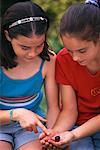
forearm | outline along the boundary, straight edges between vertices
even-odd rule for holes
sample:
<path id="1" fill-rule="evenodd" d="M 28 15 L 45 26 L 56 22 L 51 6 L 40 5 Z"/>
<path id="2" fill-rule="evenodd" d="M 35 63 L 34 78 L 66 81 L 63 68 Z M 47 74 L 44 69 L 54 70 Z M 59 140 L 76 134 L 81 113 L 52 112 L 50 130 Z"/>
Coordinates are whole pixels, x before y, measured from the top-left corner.
<path id="1" fill-rule="evenodd" d="M 56 121 L 59 114 L 59 108 L 54 109 L 56 108 L 50 108 L 52 109 L 48 109 L 47 114 L 47 126 L 48 128 L 52 128 L 54 125 Z"/>
<path id="2" fill-rule="evenodd" d="M 77 112 L 74 112 L 74 113 L 71 111 L 67 111 L 67 112 L 65 111 L 61 111 L 59 115 L 55 125 L 53 129 L 54 129 L 54 131 L 58 132 L 62 132 L 68 130 L 70 130 L 74 125 L 76 121 L 77 117 Z"/>
<path id="3" fill-rule="evenodd" d="M 100 115 L 97 115 L 97 116 L 89 120 L 85 123 L 79 127 L 73 130 L 72 132 L 74 135 L 74 140 L 75 140 L 86 137 L 87 136 L 89 136 L 99 131 L 100 131 Z"/>
<path id="4" fill-rule="evenodd" d="M 0 124 L 6 124 L 10 122 L 10 110 L 0 110 Z"/>
<path id="5" fill-rule="evenodd" d="M 11 122 L 11 120 L 14 121 L 18 121 L 20 115 L 20 111 L 23 111 L 25 109 L 21 108 L 17 108 L 19 109 L 15 109 L 11 110 L 13 109 L 7 110 L 0 110 L 0 124 L 7 124 Z M 12 114 L 11 112 L 12 110 Z"/>

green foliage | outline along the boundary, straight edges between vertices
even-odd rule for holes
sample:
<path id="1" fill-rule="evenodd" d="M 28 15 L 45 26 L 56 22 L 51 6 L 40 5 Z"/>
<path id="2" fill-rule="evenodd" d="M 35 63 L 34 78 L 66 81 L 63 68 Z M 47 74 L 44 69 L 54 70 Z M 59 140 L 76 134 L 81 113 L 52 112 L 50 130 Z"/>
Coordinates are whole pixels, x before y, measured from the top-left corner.
<path id="1" fill-rule="evenodd" d="M 31 0 L 34 2 L 40 5 L 47 13 L 50 20 L 50 28 L 48 32 L 48 42 L 51 48 L 56 52 L 58 52 L 62 47 L 61 41 L 59 37 L 59 26 L 60 20 L 66 9 L 71 5 L 79 2 L 83 2 L 83 0 Z"/>

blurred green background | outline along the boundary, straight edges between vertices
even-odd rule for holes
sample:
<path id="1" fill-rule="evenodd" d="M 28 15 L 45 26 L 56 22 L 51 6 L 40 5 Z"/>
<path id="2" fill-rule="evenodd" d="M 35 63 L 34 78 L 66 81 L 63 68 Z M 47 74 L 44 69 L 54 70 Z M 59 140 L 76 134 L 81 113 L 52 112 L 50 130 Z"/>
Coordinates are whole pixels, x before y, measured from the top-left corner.
<path id="1" fill-rule="evenodd" d="M 62 16 L 65 11 L 70 5 L 80 2 L 85 2 L 82 0 L 31 0 L 34 2 L 40 5 L 47 13 L 50 20 L 50 27 L 48 33 L 48 43 L 50 47 L 51 48 L 57 53 L 63 46 L 60 39 L 59 32 L 59 23 Z M 1 14 L 2 15 L 9 6 L 17 2 L 26 1 L 28 0 L 0 0 Z M 46 111 L 45 98 L 45 96 L 44 96 L 41 107 L 42 107 L 44 111 Z"/>
<path id="2" fill-rule="evenodd" d="M 78 2 L 82 2 L 82 0 L 33 0 L 33 2 L 35 2 L 41 6 L 47 13 L 49 17 L 50 21 L 50 27 L 48 33 L 48 42 L 51 48 L 57 53 L 62 47 L 61 41 L 59 35 L 59 23 L 62 16 L 64 12 L 67 8 L 69 6 Z"/>

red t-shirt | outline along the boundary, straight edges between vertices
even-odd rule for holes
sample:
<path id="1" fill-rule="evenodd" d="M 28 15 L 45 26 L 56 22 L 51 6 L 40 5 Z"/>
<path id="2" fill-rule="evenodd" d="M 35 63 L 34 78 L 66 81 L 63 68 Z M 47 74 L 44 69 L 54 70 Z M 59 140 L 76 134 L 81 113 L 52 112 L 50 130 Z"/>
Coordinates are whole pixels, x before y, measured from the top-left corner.
<path id="1" fill-rule="evenodd" d="M 61 84 L 67 85 L 71 85 L 75 91 L 77 99 L 79 115 L 78 116 L 77 123 L 75 124 L 80 125 L 84 123 L 91 118 L 97 115 L 98 114 L 100 114 L 100 71 L 95 75 L 91 75 L 88 71 L 86 67 L 84 66 L 79 65 L 77 62 L 73 61 L 72 57 L 71 57 L 67 51 L 68 50 L 64 48 L 57 54 L 56 67 L 56 81 Z M 66 98 L 67 100 L 67 97 Z"/>

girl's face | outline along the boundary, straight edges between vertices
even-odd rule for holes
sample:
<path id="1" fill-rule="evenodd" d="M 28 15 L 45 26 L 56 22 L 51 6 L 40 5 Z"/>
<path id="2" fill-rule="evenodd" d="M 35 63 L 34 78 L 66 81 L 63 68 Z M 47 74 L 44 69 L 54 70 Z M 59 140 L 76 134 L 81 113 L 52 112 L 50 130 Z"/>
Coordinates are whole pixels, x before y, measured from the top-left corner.
<path id="1" fill-rule="evenodd" d="M 73 37 L 69 35 L 64 35 L 62 36 L 62 40 L 64 44 L 64 45 L 67 49 L 69 53 L 72 57 L 74 61 L 77 61 L 80 65 L 85 66 L 86 66 L 90 65 L 96 61 L 100 60 L 100 45 L 99 41 L 96 45 L 93 41 L 87 41 L 81 40 L 77 38 Z"/>
<path id="2" fill-rule="evenodd" d="M 17 36 L 17 38 L 10 39 L 12 40 L 10 41 L 12 45 L 14 51 L 18 59 L 18 60 L 27 62 L 32 61 L 33 61 L 33 59 L 37 56 L 43 51 L 45 39 L 45 34 L 41 35 L 37 35 L 39 36 L 33 34 L 31 37 L 22 36 L 22 35 Z"/>

